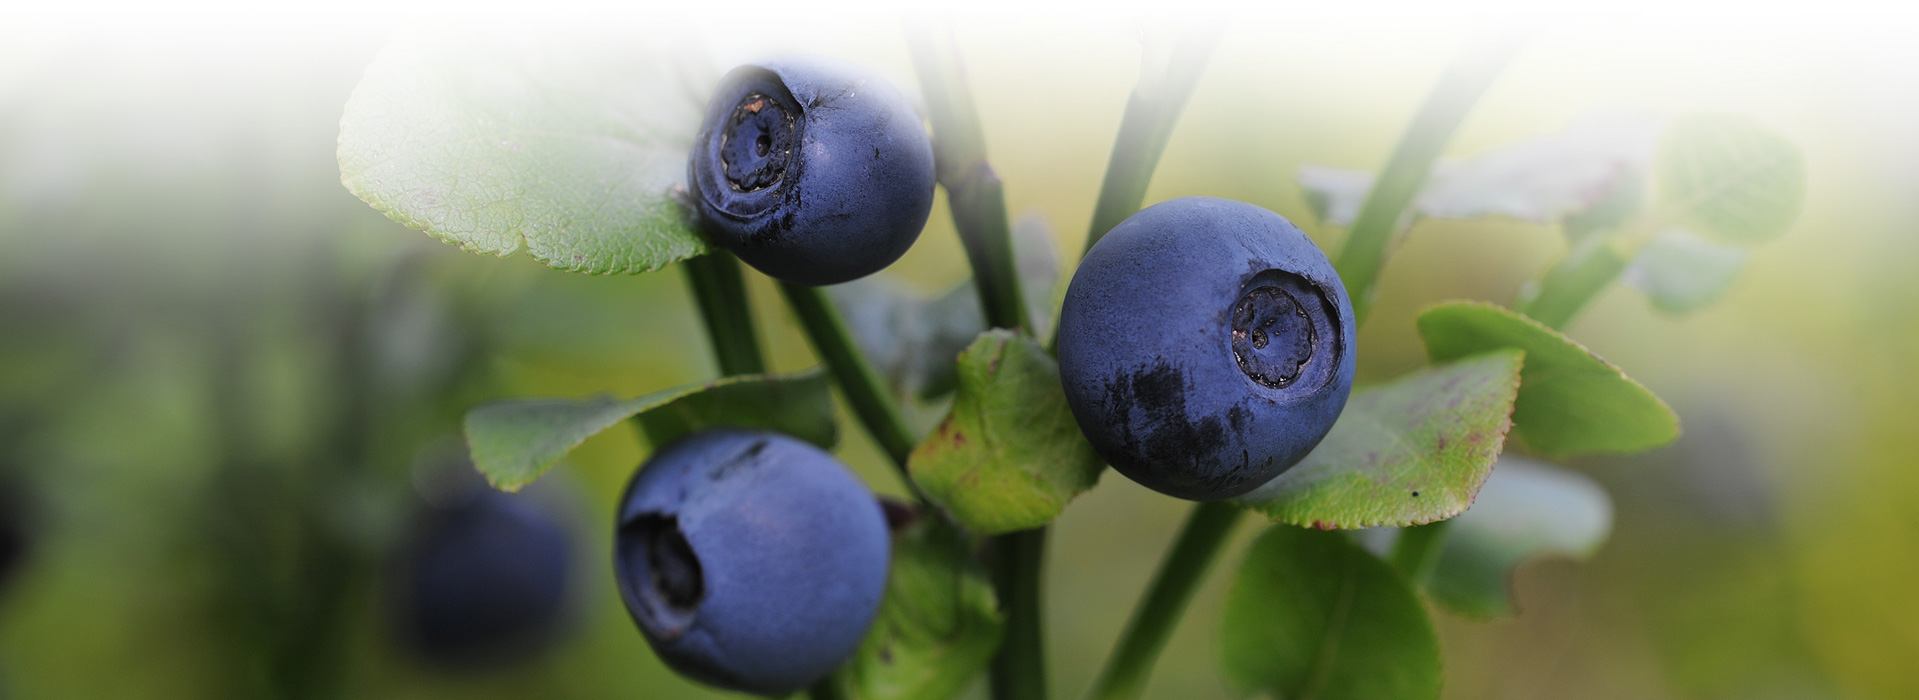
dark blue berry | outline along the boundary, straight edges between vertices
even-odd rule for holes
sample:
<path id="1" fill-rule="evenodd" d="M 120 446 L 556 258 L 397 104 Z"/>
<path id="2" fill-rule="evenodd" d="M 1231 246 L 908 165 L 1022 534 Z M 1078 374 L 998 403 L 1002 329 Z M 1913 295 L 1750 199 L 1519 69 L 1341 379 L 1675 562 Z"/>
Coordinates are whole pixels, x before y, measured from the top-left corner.
<path id="1" fill-rule="evenodd" d="M 645 463 L 629 485 L 620 505 L 615 568 L 623 601 L 648 642 L 668 665 L 689 677 L 724 689 L 778 696 L 804 688 L 826 677 L 857 649 L 876 614 L 886 584 L 890 546 L 887 518 L 873 495 L 833 456 L 807 443 L 776 433 L 721 428 L 697 433 L 663 447 Z"/>
<path id="2" fill-rule="evenodd" d="M 870 275 L 898 259 L 916 240 L 930 213 L 935 182 L 933 152 L 920 118 L 900 94 L 880 78 L 844 64 L 812 60 L 789 60 L 737 67 L 724 78 L 711 100 L 689 161 L 689 187 L 704 227 L 713 241 L 771 277 L 810 286 L 834 284 Z"/>
<path id="3" fill-rule="evenodd" d="M 1351 306 L 1336 272 L 1312 241 L 1284 218 L 1254 205 L 1216 198 L 1187 197 L 1148 207 L 1116 226 L 1089 251 L 1070 283 L 1060 318 L 1058 344 L 1061 376 L 1067 400 L 1085 436 L 1108 463 L 1135 481 L 1169 495 L 1196 500 L 1228 499 L 1259 486 L 1297 463 L 1324 437 L 1345 405 L 1354 375 L 1355 341 Z"/>
<path id="4" fill-rule="evenodd" d="M 456 503 L 426 508 L 399 562 L 397 621 L 403 638 L 429 662 L 457 666 L 491 666 L 524 660 L 545 649 L 564 627 L 572 578 L 573 544 L 569 530 L 546 506 L 526 496 L 501 493 L 482 487 L 460 493 Z"/>

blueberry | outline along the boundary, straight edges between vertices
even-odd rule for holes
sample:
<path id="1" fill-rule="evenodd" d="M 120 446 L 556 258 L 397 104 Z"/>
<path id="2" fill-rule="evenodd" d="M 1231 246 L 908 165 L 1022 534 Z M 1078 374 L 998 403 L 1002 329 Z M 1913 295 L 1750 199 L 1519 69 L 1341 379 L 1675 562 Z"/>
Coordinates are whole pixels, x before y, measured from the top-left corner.
<path id="1" fill-rule="evenodd" d="M 397 563 L 395 620 L 401 637 L 427 661 L 446 666 L 490 666 L 525 660 L 548 647 L 559 635 L 566 621 L 574 553 L 571 533 L 556 514 L 528 496 L 502 493 L 482 487 L 462 492 L 456 502 L 424 509 Z"/>
<path id="2" fill-rule="evenodd" d="M 725 76 L 710 102 L 689 160 L 689 187 L 708 236 L 760 271 L 787 282 L 817 286 L 845 282 L 877 272 L 899 258 L 915 242 L 931 211 L 935 181 L 933 154 L 927 134 L 913 108 L 884 80 L 848 65 L 812 60 L 788 60 L 738 67 Z"/>
<path id="3" fill-rule="evenodd" d="M 873 495 L 834 457 L 807 443 L 776 433 L 719 428 L 694 434 L 656 451 L 630 483 L 619 508 L 615 567 L 622 599 L 646 639 L 669 666 L 689 677 L 722 688 L 766 695 L 788 694 L 826 677 L 856 650 L 876 614 L 887 579 L 890 543 L 886 516 Z"/>
<path id="4" fill-rule="evenodd" d="M 1098 453 L 1121 473 L 1150 488 L 1181 498 L 1215 501 L 1245 493 L 1295 465 L 1324 437 L 1345 405 L 1353 379 L 1355 348 L 1352 308 L 1339 278 L 1323 254 L 1300 230 L 1278 215 L 1254 205 L 1209 197 L 1186 197 L 1147 207 L 1115 227 L 1086 254 L 1069 285 L 1058 326 L 1059 367 L 1067 400 L 1080 427 Z"/>

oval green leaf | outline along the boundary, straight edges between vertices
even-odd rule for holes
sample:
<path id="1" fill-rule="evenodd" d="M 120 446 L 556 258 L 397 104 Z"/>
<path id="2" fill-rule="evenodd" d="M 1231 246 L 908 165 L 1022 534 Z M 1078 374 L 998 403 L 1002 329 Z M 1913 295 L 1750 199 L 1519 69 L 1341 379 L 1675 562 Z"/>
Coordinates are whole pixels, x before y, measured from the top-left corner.
<path id="1" fill-rule="evenodd" d="M 1002 639 L 1003 621 L 993 587 L 974 557 L 964 536 L 937 518 L 925 517 L 894 537 L 891 575 L 878 617 L 858 651 L 836 674 L 835 681 L 848 700 L 947 700 L 959 694 L 990 660 Z"/>
<path id="2" fill-rule="evenodd" d="M 975 534 L 995 534 L 1039 527 L 1056 518 L 1071 499 L 1096 484 L 1104 465 L 1085 439 L 1065 401 L 1056 363 L 1037 340 L 1000 328 L 983 334 L 958 357 L 958 392 L 951 410 L 935 431 L 912 452 L 908 462 L 909 473 L 922 492 Z"/>
<path id="3" fill-rule="evenodd" d="M 1303 461 L 1237 501 L 1280 522 L 1322 529 L 1345 529 L 1421 524 L 1449 518 L 1467 509 L 1501 451 L 1509 427 L 1525 354 L 1509 349 L 1415 372 L 1394 381 L 1355 392 L 1332 430 Z"/>
<path id="4" fill-rule="evenodd" d="M 1715 300 L 1730 286 L 1744 266 L 1747 249 L 1715 243 L 1681 229 L 1674 229 L 1662 234 L 1643 247 L 1621 273 L 1621 280 L 1644 293 L 1655 308 L 1667 314 L 1680 315 L 1699 309 Z"/>
<path id="5" fill-rule="evenodd" d="M 1679 435 L 1677 414 L 1651 391 L 1581 345 L 1530 318 L 1490 303 L 1450 302 L 1426 309 L 1416 322 L 1431 360 L 1442 362 L 1502 348 L 1524 349 L 1526 360 L 1512 417 L 1513 429 L 1535 452 L 1557 456 L 1605 452 L 1634 452 L 1669 443 Z"/>
<path id="6" fill-rule="evenodd" d="M 650 442 L 656 447 L 689 432 L 721 425 L 775 430 L 831 449 L 837 440 L 828 375 L 818 368 L 801 373 L 735 376 L 700 385 L 677 387 L 622 401 L 605 395 L 581 399 L 509 399 L 484 404 L 469 411 L 465 419 L 466 440 L 475 466 L 494 487 L 513 492 L 543 475 L 571 450 L 598 433 L 636 415 Z"/>
<path id="7" fill-rule="evenodd" d="M 1274 698 L 1312 698 L 1316 700 L 1429 700 L 1440 696 L 1442 664 L 1437 639 L 1426 611 L 1414 593 L 1391 568 L 1338 533 L 1274 525 L 1253 544 L 1228 596 L 1222 628 L 1222 660 L 1228 682 L 1240 696 L 1262 693 Z"/>
<path id="8" fill-rule="evenodd" d="M 1426 589 L 1434 601 L 1458 614 L 1481 619 L 1512 614 L 1515 610 L 1510 584 L 1514 570 L 1527 559 L 1553 555 L 1579 559 L 1588 557 L 1606 540 L 1612 525 L 1612 501 L 1596 482 L 1581 474 L 1531 460 L 1508 456 L 1501 458 L 1470 509 L 1454 519 Z"/>
<path id="9" fill-rule="evenodd" d="M 381 52 L 347 101 L 337 148 L 342 182 L 351 192 L 396 221 L 472 252 L 504 256 L 523 249 L 536 259 L 557 269 L 598 274 L 645 272 L 697 255 L 708 249 L 670 193 L 685 174 L 687 151 L 703 108 L 691 95 L 702 94 L 664 50 L 637 36 L 615 43 L 581 37 L 555 41 L 500 36 L 453 38 L 398 37 Z"/>
<path id="10" fill-rule="evenodd" d="M 1797 145 L 1785 136 L 1752 119 L 1737 115 L 1705 113 L 1682 116 L 1671 124 L 1661 138 L 1654 157 L 1660 213 L 1675 222 L 1729 243 L 1755 245 L 1777 237 L 1789 228 L 1797 216 L 1804 196 L 1806 169 L 1804 157 Z"/>

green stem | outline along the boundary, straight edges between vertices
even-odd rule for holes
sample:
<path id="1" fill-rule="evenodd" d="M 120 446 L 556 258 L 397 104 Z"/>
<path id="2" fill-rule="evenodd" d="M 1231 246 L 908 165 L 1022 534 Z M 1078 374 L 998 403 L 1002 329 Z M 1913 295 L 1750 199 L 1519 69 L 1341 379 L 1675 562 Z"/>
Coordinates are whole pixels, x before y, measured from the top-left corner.
<path id="1" fill-rule="evenodd" d="M 797 316 L 813 348 L 835 377 L 845 397 L 864 427 L 894 463 L 909 489 L 918 492 L 906 470 L 907 460 L 916 443 L 899 410 L 878 373 L 858 350 L 840 314 L 821 288 L 780 282 L 780 289 Z"/>
<path id="2" fill-rule="evenodd" d="M 930 21 L 908 21 L 910 51 L 926 99 L 933 130 L 938 182 L 947 189 L 949 208 L 972 268 L 984 315 L 990 327 L 1030 329 L 1015 262 L 1002 182 L 987 160 L 983 130 L 951 31 L 934 27 Z"/>
<path id="3" fill-rule="evenodd" d="M 750 310 L 750 304 L 738 260 L 728 251 L 717 249 L 709 253 L 683 262 L 683 269 L 705 323 L 714 354 L 722 375 L 762 374 L 767 370 L 758 342 Z"/>
<path id="4" fill-rule="evenodd" d="M 1562 329 L 1593 299 L 1624 271 L 1629 259 L 1613 246 L 1611 236 L 1591 236 L 1581 241 L 1545 274 L 1531 291 L 1523 295 L 1516 305 L 1516 310 L 1552 328 Z"/>
<path id="5" fill-rule="evenodd" d="M 1173 49 L 1170 63 L 1163 73 L 1144 74 L 1129 97 L 1104 177 L 1084 249 L 1090 251 L 1094 244 L 1116 225 L 1140 209 L 1148 186 L 1180 115 L 1189 99 L 1214 48 L 1222 27 L 1215 22 L 1202 28 L 1191 30 L 1181 37 Z"/>
<path id="6" fill-rule="evenodd" d="M 947 189 L 951 212 L 971 265 L 984 314 L 990 326 L 1031 331 L 1015 263 L 1002 184 L 986 159 L 983 131 L 951 32 L 922 21 L 908 23 L 912 56 L 926 97 L 933 126 L 940 183 Z M 1042 528 L 998 536 L 992 539 L 994 583 L 1007 623 L 1004 639 L 991 665 L 992 696 L 998 700 L 1040 700 L 1046 697 L 1046 686 L 1041 585 L 1046 529 Z"/>
<path id="7" fill-rule="evenodd" d="M 1451 520 L 1442 520 L 1436 522 L 1401 529 L 1389 555 L 1389 562 L 1415 590 L 1422 588 L 1429 579 L 1438 561 Z"/>
<path id="8" fill-rule="evenodd" d="M 991 689 L 994 700 L 1043 700 L 1047 699 L 1042 622 L 1041 587 L 1047 529 L 1039 528 L 997 536 L 992 540 L 993 580 L 1006 621 L 1004 639 L 991 664 Z"/>
<path id="9" fill-rule="evenodd" d="M 1505 38 L 1475 43 L 1454 60 L 1420 108 L 1380 174 L 1352 226 L 1334 264 L 1345 285 L 1354 309 L 1355 323 L 1363 323 L 1369 311 L 1376 284 L 1404 210 L 1422 188 L 1439 153 L 1476 102 L 1514 56 L 1521 43 Z"/>
<path id="10" fill-rule="evenodd" d="M 1141 697 L 1157 657 L 1165 647 L 1182 614 L 1243 513 L 1242 509 L 1228 502 L 1202 502 L 1195 506 L 1113 651 L 1089 696 L 1089 700 L 1130 700 Z"/>

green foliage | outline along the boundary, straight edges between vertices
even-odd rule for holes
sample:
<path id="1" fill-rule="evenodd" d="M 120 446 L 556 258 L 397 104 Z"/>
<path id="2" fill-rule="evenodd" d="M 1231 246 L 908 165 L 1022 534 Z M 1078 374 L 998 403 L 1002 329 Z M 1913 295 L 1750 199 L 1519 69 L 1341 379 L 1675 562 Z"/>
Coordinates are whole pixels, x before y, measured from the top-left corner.
<path id="1" fill-rule="evenodd" d="M 1355 392 L 1332 430 L 1305 460 L 1238 500 L 1280 522 L 1323 529 L 1342 529 L 1419 524 L 1450 518 L 1467 508 L 1500 453 L 1509 427 L 1526 354 L 1515 350 L 1498 350 L 1449 364 L 1425 369 L 1387 383 Z"/>
<path id="2" fill-rule="evenodd" d="M 1004 329 L 985 332 L 958 358 L 958 394 L 949 415 L 912 453 L 907 466 L 913 480 L 925 494 L 974 533 L 995 534 L 1043 526 L 1059 515 L 1069 500 L 1095 485 L 1104 466 L 1080 431 L 1062 393 L 1056 362 L 1035 339 Z"/>
<path id="3" fill-rule="evenodd" d="M 838 672 L 835 680 L 848 700 L 944 700 L 956 696 L 985 665 L 999 645 L 1004 624 L 991 583 L 975 559 L 964 536 L 938 518 L 925 517 L 894 536 L 891 575 L 879 615 L 859 650 Z"/>
<path id="4" fill-rule="evenodd" d="M 1804 157 L 1797 145 L 1783 135 L 1745 116 L 1706 113 L 1688 115 L 1675 120 L 1667 129 L 1658 146 L 1654 163 L 1660 213 L 1687 227 L 1729 243 L 1753 245 L 1769 241 L 1789 229 L 1799 211 L 1804 194 L 1806 170 Z"/>
<path id="5" fill-rule="evenodd" d="M 1715 243 L 1682 230 L 1674 230 L 1661 235 L 1642 248 L 1622 272 L 1622 280 L 1646 295 L 1656 309 L 1669 314 L 1680 315 L 1699 309 L 1716 299 L 1730 286 L 1744 266 L 1747 251 L 1743 248 Z"/>
<path id="6" fill-rule="evenodd" d="M 704 252 L 707 244 L 689 225 L 670 192 L 685 172 L 686 155 L 702 106 L 687 96 L 703 92 L 685 82 L 666 53 L 636 40 L 617 47 L 591 41 L 537 42 L 500 39 L 435 40 L 394 40 L 370 67 L 348 101 L 341 122 L 338 153 L 342 182 L 350 191 L 396 221 L 472 252 L 503 256 L 525 249 L 533 258 L 558 269 L 596 274 L 648 272 Z"/>
<path id="7" fill-rule="evenodd" d="M 1263 693 L 1275 698 L 1313 698 L 1317 700 L 1421 700 L 1439 697 L 1442 667 L 1437 639 L 1423 606 L 1410 588 L 1387 565 L 1339 534 L 1274 525 L 1255 542 L 1237 576 L 1226 603 L 1222 637 L 1223 664 L 1229 682 L 1240 695 Z"/>
<path id="8" fill-rule="evenodd" d="M 605 395 L 582 399 L 509 399 L 484 404 L 468 411 L 464 428 L 474 464 L 495 488 L 513 492 L 538 478 L 584 440 L 636 415 L 650 442 L 657 446 L 688 432 L 715 426 L 736 426 L 779 431 L 830 449 L 837 440 L 828 377 L 821 369 L 801 373 L 734 376 L 705 384 L 677 387 L 622 401 Z"/>
<path id="9" fill-rule="evenodd" d="M 1637 451 L 1666 444 L 1678 436 L 1678 419 L 1671 409 L 1648 389 L 1581 345 L 1530 318 L 1492 304 L 1477 302 L 1451 302 L 1428 308 L 1416 321 L 1432 361 L 1443 362 L 1502 348 L 1520 348 L 1527 354 L 1512 418 L 1513 427 L 1531 449 L 1550 455 Z"/>
<path id="10" fill-rule="evenodd" d="M 1489 618 L 1515 613 L 1509 582 L 1515 568 L 1527 559 L 1552 554 L 1582 559 L 1594 553 L 1611 531 L 1612 505 L 1604 490 L 1586 476 L 1530 460 L 1508 456 L 1501 458 L 1470 509 L 1454 520 L 1425 590 L 1439 604 L 1456 613 L 1474 618 Z"/>

